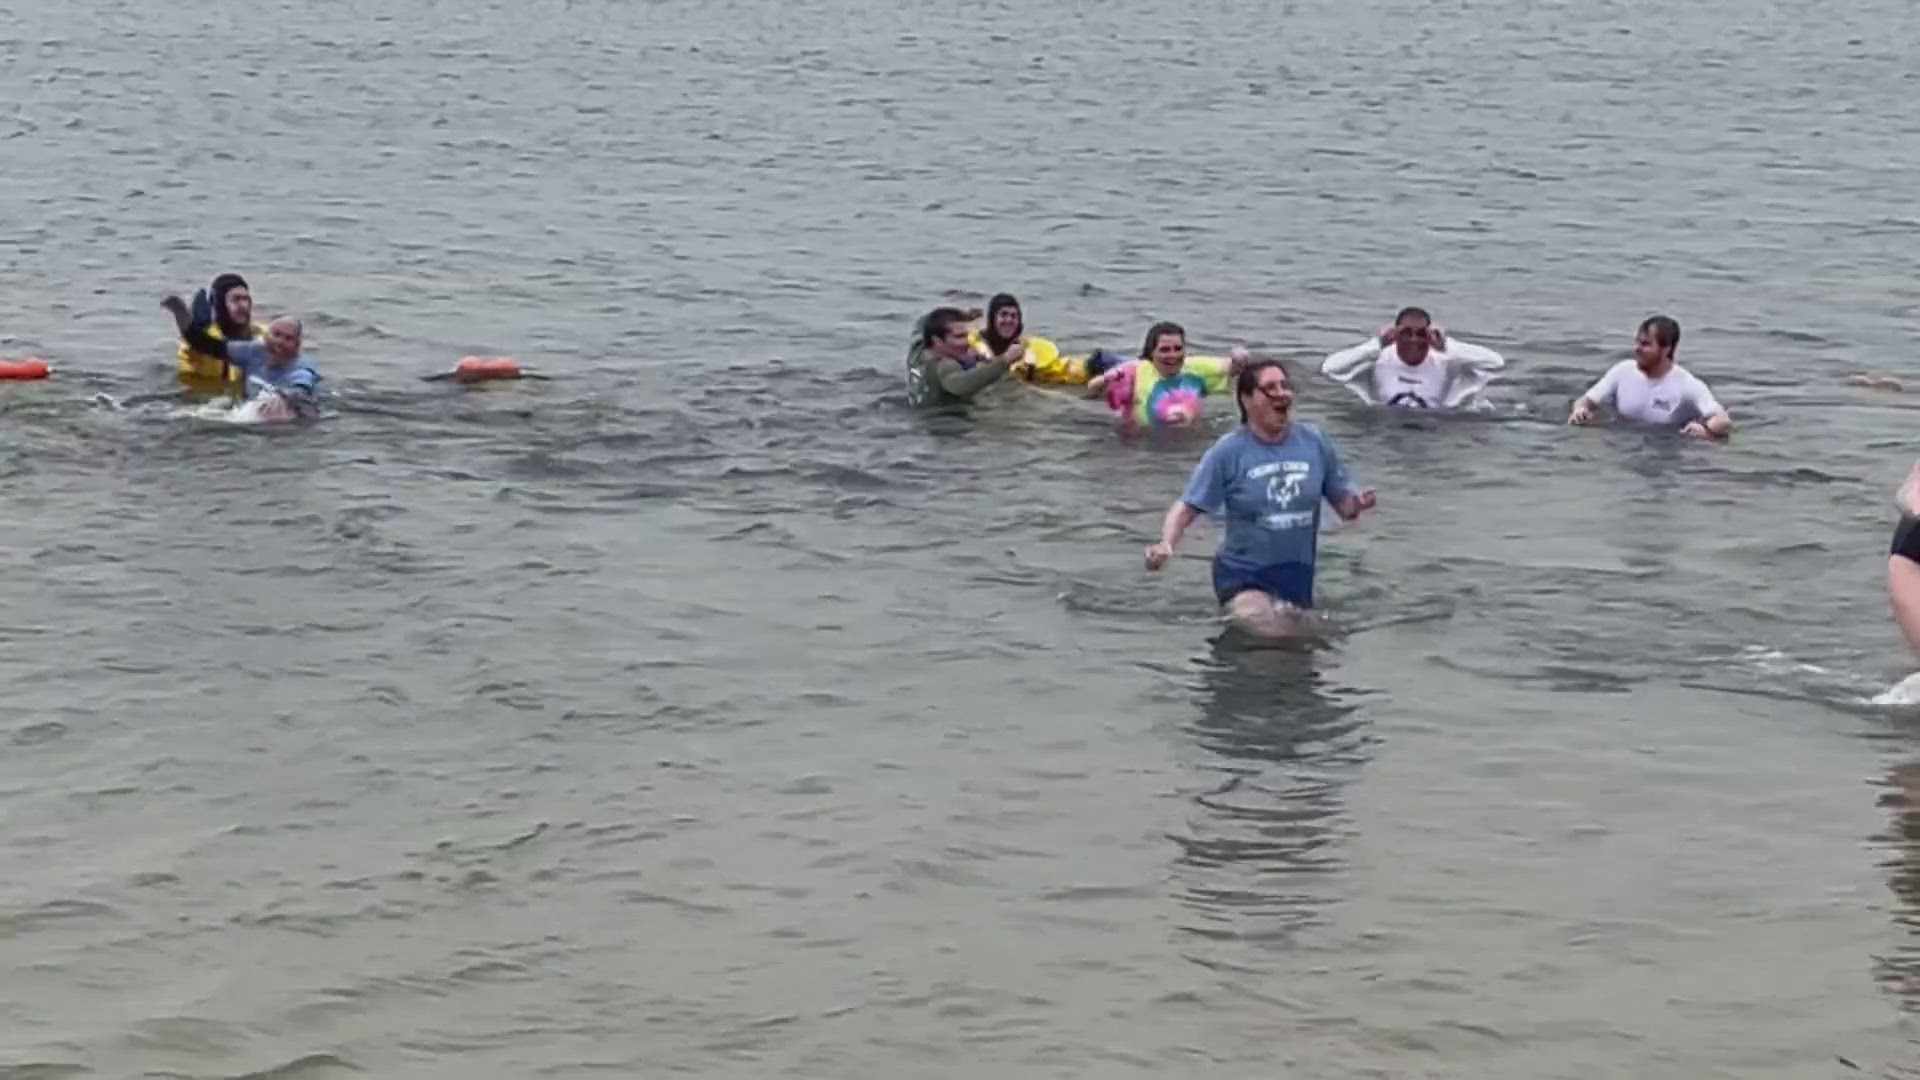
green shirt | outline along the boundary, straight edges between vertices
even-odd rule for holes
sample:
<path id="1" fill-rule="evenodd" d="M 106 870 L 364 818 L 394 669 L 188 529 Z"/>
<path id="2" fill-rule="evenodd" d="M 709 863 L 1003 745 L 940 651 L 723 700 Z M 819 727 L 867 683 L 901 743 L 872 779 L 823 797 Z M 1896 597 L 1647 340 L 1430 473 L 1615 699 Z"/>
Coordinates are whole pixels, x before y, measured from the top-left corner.
<path id="1" fill-rule="evenodd" d="M 915 407 L 945 406 L 968 402 L 984 389 L 1003 378 L 1012 367 L 1008 362 L 997 359 L 978 361 L 969 366 L 951 358 L 940 356 L 924 344 L 924 318 L 915 322 L 912 341 L 907 356 L 907 392 L 909 404 Z"/>

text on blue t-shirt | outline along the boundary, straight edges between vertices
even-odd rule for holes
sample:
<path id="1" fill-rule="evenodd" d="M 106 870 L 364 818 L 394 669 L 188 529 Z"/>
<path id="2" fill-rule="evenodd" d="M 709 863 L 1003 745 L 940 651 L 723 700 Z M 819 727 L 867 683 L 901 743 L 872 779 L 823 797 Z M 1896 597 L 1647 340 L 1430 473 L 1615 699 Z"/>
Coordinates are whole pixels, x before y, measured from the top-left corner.
<path id="1" fill-rule="evenodd" d="M 1225 518 L 1225 534 L 1215 558 L 1250 569 L 1315 562 L 1321 499 L 1337 502 L 1355 493 L 1354 485 L 1331 441 L 1312 425 L 1294 422 L 1280 442 L 1265 443 L 1244 426 L 1220 438 L 1197 464 L 1181 500 L 1206 515 Z"/>

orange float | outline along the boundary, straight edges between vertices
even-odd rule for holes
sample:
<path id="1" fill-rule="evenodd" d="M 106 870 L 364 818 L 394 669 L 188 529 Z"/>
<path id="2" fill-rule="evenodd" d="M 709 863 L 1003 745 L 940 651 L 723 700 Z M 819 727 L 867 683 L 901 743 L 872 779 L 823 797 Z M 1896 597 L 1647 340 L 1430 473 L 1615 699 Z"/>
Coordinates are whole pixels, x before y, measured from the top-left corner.
<path id="1" fill-rule="evenodd" d="M 13 381 L 26 381 L 44 379 L 49 376 L 51 368 L 47 361 L 37 356 L 16 360 L 0 360 L 0 380 Z"/>
<path id="2" fill-rule="evenodd" d="M 461 359 L 454 368 L 453 377 L 456 382 L 467 383 L 521 378 L 523 373 L 518 361 L 505 357 L 485 357 L 469 356 Z"/>

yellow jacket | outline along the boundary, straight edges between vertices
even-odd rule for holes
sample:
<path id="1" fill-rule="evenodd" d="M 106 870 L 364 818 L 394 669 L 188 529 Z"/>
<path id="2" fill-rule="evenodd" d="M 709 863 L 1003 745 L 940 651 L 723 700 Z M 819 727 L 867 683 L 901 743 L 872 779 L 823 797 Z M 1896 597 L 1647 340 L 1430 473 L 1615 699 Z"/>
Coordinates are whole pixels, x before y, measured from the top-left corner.
<path id="1" fill-rule="evenodd" d="M 177 373 L 182 382 L 195 383 L 207 383 L 216 386 L 238 384 L 241 378 L 239 369 L 231 367 L 219 358 L 195 351 L 183 340 L 177 346 Z M 267 333 L 266 325 L 256 322 L 251 325 L 251 335 L 254 340 L 263 340 Z M 217 324 L 208 328 L 208 336 L 224 340 L 223 332 Z"/>
<path id="2" fill-rule="evenodd" d="M 1024 335 L 1026 346 L 1022 361 L 1011 369 L 1010 376 L 1019 380 L 1046 385 L 1083 385 L 1088 381 L 1085 357 L 1061 356 L 1057 346 L 1052 340 L 1030 335 Z M 969 332 L 969 342 L 976 352 L 987 357 L 989 347 L 978 330 Z"/>

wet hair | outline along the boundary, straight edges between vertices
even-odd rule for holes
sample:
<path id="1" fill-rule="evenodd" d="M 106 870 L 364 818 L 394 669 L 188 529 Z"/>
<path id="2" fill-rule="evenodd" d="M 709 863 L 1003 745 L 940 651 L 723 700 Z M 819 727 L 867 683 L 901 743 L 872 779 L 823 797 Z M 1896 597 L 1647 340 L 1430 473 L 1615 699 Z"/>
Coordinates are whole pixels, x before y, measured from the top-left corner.
<path id="1" fill-rule="evenodd" d="M 1258 359 L 1250 362 L 1240 370 L 1236 380 L 1235 402 L 1239 412 L 1240 421 L 1244 424 L 1248 419 L 1244 401 L 1246 397 L 1259 391 L 1260 376 L 1265 370 L 1278 369 L 1285 378 L 1290 390 L 1294 384 L 1291 373 L 1282 362 L 1276 359 Z"/>
<path id="2" fill-rule="evenodd" d="M 1015 339 L 1024 328 L 1023 312 L 1017 299 L 1009 293 L 995 294 L 990 300 L 986 312 L 985 326 L 981 333 L 984 341 L 989 347 L 989 351 L 995 355 L 1002 353 Z M 1002 337 L 998 331 L 996 317 L 1000 311 L 1008 308 L 1013 309 L 1017 314 L 1022 316 L 1020 326 L 1013 337 Z"/>
<path id="3" fill-rule="evenodd" d="M 1159 339 L 1163 336 L 1170 334 L 1178 335 L 1184 343 L 1187 334 L 1181 325 L 1168 321 L 1162 321 L 1152 325 L 1146 334 L 1140 355 L 1141 359 L 1151 359 L 1153 353 Z"/>
<path id="4" fill-rule="evenodd" d="M 922 344 L 930 348 L 935 342 L 946 337 L 951 327 L 956 324 L 966 324 L 968 320 L 965 312 L 953 307 L 940 307 L 931 311 L 924 320 L 922 335 Z"/>
<path id="5" fill-rule="evenodd" d="M 1657 344 L 1667 351 L 1670 356 L 1675 352 L 1681 337 L 1681 329 L 1677 321 L 1665 315 L 1655 315 L 1643 321 L 1639 328 L 1640 333 L 1650 333 Z"/>
<path id="6" fill-rule="evenodd" d="M 1413 318 L 1417 318 L 1431 326 L 1432 321 L 1431 317 L 1427 311 L 1417 306 L 1409 306 L 1402 309 L 1395 317 L 1394 325 L 1398 326 Z"/>

